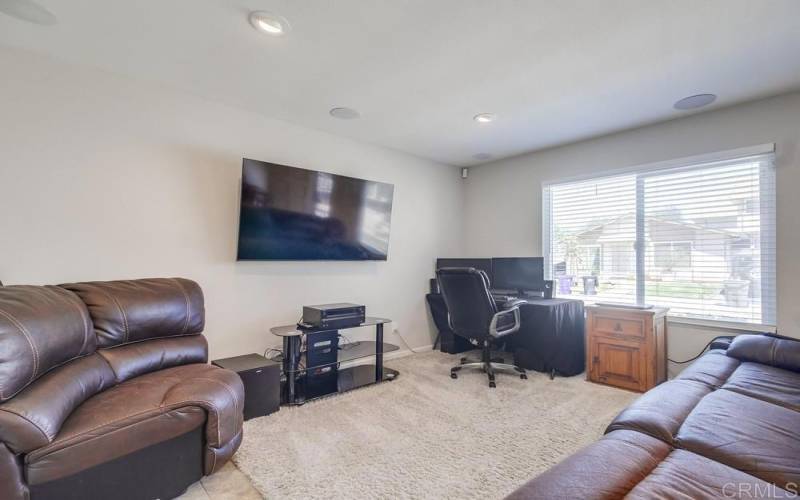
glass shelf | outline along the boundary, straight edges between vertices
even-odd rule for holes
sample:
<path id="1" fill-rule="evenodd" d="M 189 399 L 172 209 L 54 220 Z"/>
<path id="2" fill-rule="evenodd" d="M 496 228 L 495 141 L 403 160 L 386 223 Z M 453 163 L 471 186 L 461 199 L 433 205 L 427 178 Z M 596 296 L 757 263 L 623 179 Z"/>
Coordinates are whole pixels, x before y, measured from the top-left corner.
<path id="1" fill-rule="evenodd" d="M 269 329 L 273 335 L 284 337 L 291 336 L 295 336 L 322 331 L 340 330 L 378 325 L 390 323 L 390 319 L 374 317 L 366 317 L 364 321 L 356 325 L 340 327 L 328 327 L 324 328 L 320 327 L 310 328 L 302 327 L 296 324 L 273 327 Z"/>
<path id="2" fill-rule="evenodd" d="M 334 365 L 359 359 L 376 356 L 377 341 L 360 341 L 356 342 L 339 345 L 337 362 L 319 364 L 312 366 L 306 366 L 306 356 L 304 352 L 300 358 L 300 366 L 295 370 L 289 371 L 289 373 L 296 373 Z M 385 353 L 399 350 L 399 346 L 388 343 L 383 343 L 383 353 Z"/>
<path id="3" fill-rule="evenodd" d="M 290 405 L 301 405 L 309 401 L 323 397 L 343 393 L 348 391 L 382 382 L 393 380 L 399 376 L 399 372 L 390 368 L 383 367 L 381 381 L 376 381 L 376 365 L 358 365 L 334 371 L 329 378 L 318 381 L 310 385 L 307 380 L 300 383 L 298 389 L 298 394 L 293 401 L 289 402 Z"/>

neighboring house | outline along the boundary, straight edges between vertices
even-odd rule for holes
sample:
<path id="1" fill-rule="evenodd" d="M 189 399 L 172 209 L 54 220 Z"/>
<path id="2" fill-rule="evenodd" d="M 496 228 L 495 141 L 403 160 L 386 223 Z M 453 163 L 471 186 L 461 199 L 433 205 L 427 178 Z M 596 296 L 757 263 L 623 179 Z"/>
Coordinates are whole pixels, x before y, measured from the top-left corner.
<path id="1" fill-rule="evenodd" d="M 660 280 L 719 283 L 733 278 L 749 280 L 752 263 L 739 256 L 739 249 L 750 251 L 757 235 L 710 227 L 708 225 L 724 225 L 728 221 L 712 221 L 705 225 L 688 222 L 679 222 L 648 216 L 645 220 L 645 269 L 648 280 Z M 569 237 L 571 249 L 567 253 L 567 273 L 574 276 L 595 275 L 602 281 L 618 279 L 634 279 L 636 263 L 635 245 L 635 214 L 628 214 L 595 226 Z"/>

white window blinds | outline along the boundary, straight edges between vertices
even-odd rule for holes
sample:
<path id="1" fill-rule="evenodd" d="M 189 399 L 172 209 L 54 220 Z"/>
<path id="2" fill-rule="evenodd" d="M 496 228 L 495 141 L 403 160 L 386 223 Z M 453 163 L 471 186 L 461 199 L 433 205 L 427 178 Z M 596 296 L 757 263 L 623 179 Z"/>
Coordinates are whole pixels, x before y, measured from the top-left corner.
<path id="1" fill-rule="evenodd" d="M 549 184 L 544 187 L 544 251 L 548 275 L 555 281 L 556 294 L 595 301 L 656 304 L 669 307 L 671 315 L 713 320 L 770 325 L 775 325 L 775 179 L 772 153 L 665 170 L 649 170 L 636 173 L 565 183 Z"/>

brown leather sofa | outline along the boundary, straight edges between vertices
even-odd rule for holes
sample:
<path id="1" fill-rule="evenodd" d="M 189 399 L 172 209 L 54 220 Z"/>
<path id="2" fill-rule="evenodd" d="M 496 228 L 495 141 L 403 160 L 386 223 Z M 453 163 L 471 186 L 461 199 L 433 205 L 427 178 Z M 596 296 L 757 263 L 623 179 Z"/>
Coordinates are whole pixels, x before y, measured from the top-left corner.
<path id="1" fill-rule="evenodd" d="M 507 498 L 516 499 L 710 498 L 797 498 L 800 490 L 800 341 L 757 335 L 740 335 L 734 340 L 727 351 L 712 350 L 692 364 L 675 379 L 662 384 L 644 394 L 617 416 L 607 428 L 605 436 L 524 485 Z"/>
<path id="2" fill-rule="evenodd" d="M 207 364 L 207 342 L 201 333 L 204 327 L 204 303 L 201 288 L 187 279 L 173 278 L 67 284 L 58 286 L 0 286 L 0 498 L 5 500 L 38 499 L 173 498 L 202 476 L 218 471 L 242 443 L 243 383 L 235 373 Z"/>

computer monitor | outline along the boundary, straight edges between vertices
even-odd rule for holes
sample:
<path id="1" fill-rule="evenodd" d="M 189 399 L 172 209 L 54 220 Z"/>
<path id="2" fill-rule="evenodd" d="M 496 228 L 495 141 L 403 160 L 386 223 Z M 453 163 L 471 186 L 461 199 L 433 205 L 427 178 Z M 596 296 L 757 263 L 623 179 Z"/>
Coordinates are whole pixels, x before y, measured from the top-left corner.
<path id="1" fill-rule="evenodd" d="M 438 258 L 436 262 L 436 270 L 447 267 L 469 267 L 484 271 L 488 275 L 491 284 L 493 282 L 492 267 L 492 259 L 488 258 Z"/>
<path id="2" fill-rule="evenodd" d="M 516 257 L 512 258 L 492 258 L 492 288 L 496 289 L 520 291 L 539 291 L 543 290 L 544 283 L 544 262 L 543 257 Z"/>

